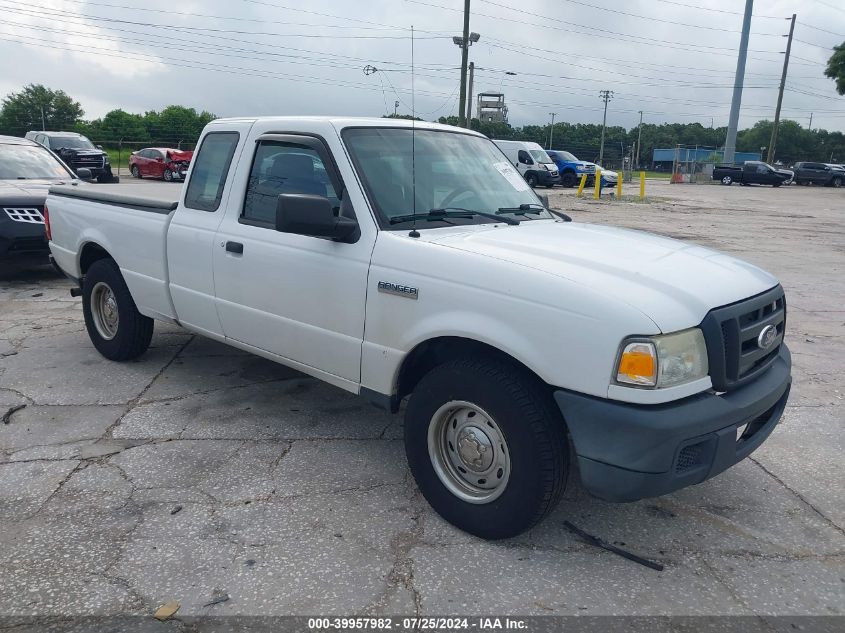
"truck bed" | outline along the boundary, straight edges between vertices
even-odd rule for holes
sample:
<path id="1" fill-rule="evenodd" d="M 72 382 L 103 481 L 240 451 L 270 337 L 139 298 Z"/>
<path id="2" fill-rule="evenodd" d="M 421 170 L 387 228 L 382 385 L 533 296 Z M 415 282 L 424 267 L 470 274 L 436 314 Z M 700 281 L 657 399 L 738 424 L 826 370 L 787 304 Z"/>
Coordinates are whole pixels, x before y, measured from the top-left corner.
<path id="1" fill-rule="evenodd" d="M 179 191 L 167 192 L 160 191 L 158 187 L 151 187 L 141 184 L 104 184 L 93 186 L 77 186 L 67 185 L 55 186 L 50 189 L 50 195 L 77 198 L 94 202 L 100 202 L 123 207 L 137 208 L 141 210 L 158 212 L 167 214 L 176 209 L 178 205 Z"/>
<path id="2" fill-rule="evenodd" d="M 156 188 L 138 184 L 104 184 L 87 186 L 68 185 L 52 187 L 47 198 L 52 234 L 51 250 L 59 266 L 76 279 L 82 276 L 83 251 L 90 242 L 107 252 L 118 263 L 139 310 L 149 317 L 175 319 L 168 288 L 167 245 L 167 229 L 178 205 L 179 187 L 173 188 L 173 195 L 168 191 L 156 193 Z"/>

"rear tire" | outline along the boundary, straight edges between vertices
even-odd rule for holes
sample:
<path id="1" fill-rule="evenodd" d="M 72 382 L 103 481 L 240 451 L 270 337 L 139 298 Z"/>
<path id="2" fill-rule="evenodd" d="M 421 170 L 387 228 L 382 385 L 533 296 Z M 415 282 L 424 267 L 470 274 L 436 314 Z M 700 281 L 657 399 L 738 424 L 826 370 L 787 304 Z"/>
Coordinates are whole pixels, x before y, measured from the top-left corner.
<path id="1" fill-rule="evenodd" d="M 93 263 L 85 275 L 82 286 L 83 312 L 87 331 L 94 346 L 104 357 L 116 361 L 123 361 L 136 358 L 145 352 L 149 346 L 154 328 L 154 321 L 139 312 L 116 263 L 111 259 L 100 259 Z"/>
<path id="2" fill-rule="evenodd" d="M 545 385 L 523 368 L 495 358 L 464 358 L 452 360 L 436 367 L 423 377 L 412 394 L 406 410 L 404 436 L 406 453 L 410 469 L 423 495 L 438 514 L 457 527 L 482 538 L 497 539 L 513 537 L 530 528 L 548 515 L 559 501 L 565 487 L 569 468 L 569 454 L 564 422 Z"/>
<path id="3" fill-rule="evenodd" d="M 137 166 L 138 165 L 132 165 L 130 168 L 131 175 L 135 178 L 141 180 L 142 176 Z"/>
<path id="4" fill-rule="evenodd" d="M 840 188 L 842 185 L 842 178 L 838 177 L 835 177 L 832 181 L 831 185 L 835 188 Z"/>

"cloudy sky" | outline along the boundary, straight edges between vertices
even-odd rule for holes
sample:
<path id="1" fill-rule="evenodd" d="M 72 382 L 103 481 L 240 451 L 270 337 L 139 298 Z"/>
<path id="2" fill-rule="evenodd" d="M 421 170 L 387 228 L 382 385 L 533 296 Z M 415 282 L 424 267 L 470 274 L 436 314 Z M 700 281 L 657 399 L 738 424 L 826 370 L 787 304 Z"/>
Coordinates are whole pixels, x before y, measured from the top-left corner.
<path id="1" fill-rule="evenodd" d="M 321 114 L 380 115 L 392 111 L 398 99 L 400 114 L 411 111 L 411 24 L 415 33 L 415 110 L 426 119 L 457 113 L 460 53 L 450 37 L 461 32 L 463 0 L 142 0 L 0 0 L 0 54 L 4 61 L 0 93 L 6 94 L 32 82 L 66 91 L 81 103 L 90 119 L 117 107 L 137 113 L 174 103 L 209 110 L 223 116 L 262 114 Z M 482 34 L 469 53 L 477 68 L 475 89 L 505 92 L 512 124 L 547 123 L 553 111 L 558 121 L 601 122 L 600 89 L 614 90 L 607 123 L 635 127 L 641 109 L 647 122 L 677 121 L 719 126 L 727 123 L 744 2 L 737 0 L 472 0 L 471 30 Z M 845 131 L 845 100 L 822 73 L 832 46 L 845 41 L 845 2 L 841 0 L 756 0 L 741 121 L 742 127 L 773 115 L 790 15 L 799 11 L 784 103 L 784 116 L 816 127 Z M 365 75 L 365 66 L 378 70 Z"/>

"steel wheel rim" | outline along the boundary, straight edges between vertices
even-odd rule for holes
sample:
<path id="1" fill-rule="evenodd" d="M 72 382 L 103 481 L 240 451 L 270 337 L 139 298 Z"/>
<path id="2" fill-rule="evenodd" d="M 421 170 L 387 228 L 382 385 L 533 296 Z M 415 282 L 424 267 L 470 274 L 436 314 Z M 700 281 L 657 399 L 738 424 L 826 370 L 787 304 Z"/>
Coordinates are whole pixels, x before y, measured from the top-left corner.
<path id="1" fill-rule="evenodd" d="M 722 183 L 725 184 L 730 184 L 731 182 L 731 178 L 727 176 L 725 176 L 724 178 L 723 176 Z"/>
<path id="2" fill-rule="evenodd" d="M 477 405 L 463 401 L 451 401 L 440 407 L 431 418 L 428 431 L 428 449 L 433 468 L 441 482 L 452 494 L 464 501 L 475 504 L 487 504 L 498 498 L 505 491 L 511 472 L 511 465 L 507 444 L 503 433 L 493 418 Z"/>
<path id="3" fill-rule="evenodd" d="M 94 324 L 99 335 L 106 340 L 111 340 L 116 336 L 119 323 L 119 312 L 115 295 L 112 289 L 105 282 L 98 282 L 92 290 L 90 301 L 90 306 Z"/>

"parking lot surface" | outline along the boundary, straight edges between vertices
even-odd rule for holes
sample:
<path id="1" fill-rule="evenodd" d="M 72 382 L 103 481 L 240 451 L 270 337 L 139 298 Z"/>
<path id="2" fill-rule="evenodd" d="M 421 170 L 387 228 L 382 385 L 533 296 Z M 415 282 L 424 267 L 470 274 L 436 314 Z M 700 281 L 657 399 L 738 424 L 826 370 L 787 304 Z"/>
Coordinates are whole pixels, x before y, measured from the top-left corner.
<path id="1" fill-rule="evenodd" d="M 150 614 L 168 600 L 181 603 L 178 615 L 386 614 L 689 615 L 845 615 L 845 390 L 842 374 L 845 340 L 845 192 L 831 189 L 702 186 L 649 183 L 650 202 L 576 200 L 573 190 L 551 192 L 551 203 L 581 221 L 644 229 L 729 252 L 773 272 L 785 286 L 789 308 L 787 339 L 794 357 L 794 389 L 784 419 L 767 443 L 748 459 L 709 482 L 663 497 L 620 506 L 591 498 L 573 481 L 555 514 L 532 531 L 508 542 L 484 542 L 452 528 L 430 510 L 408 474 L 402 446 L 402 421 L 346 393 L 278 365 L 157 322 L 152 348 L 136 362 L 114 364 L 97 355 L 84 330 L 80 301 L 69 296 L 70 283 L 47 268 L 4 268 L 0 274 L 0 413 L 22 404 L 0 429 L 0 616 L 37 616 L 43 620 L 70 615 Z M 564 521 L 665 566 L 661 573 L 587 544 L 566 529 Z M 203 607 L 226 593 L 228 600 Z"/>

